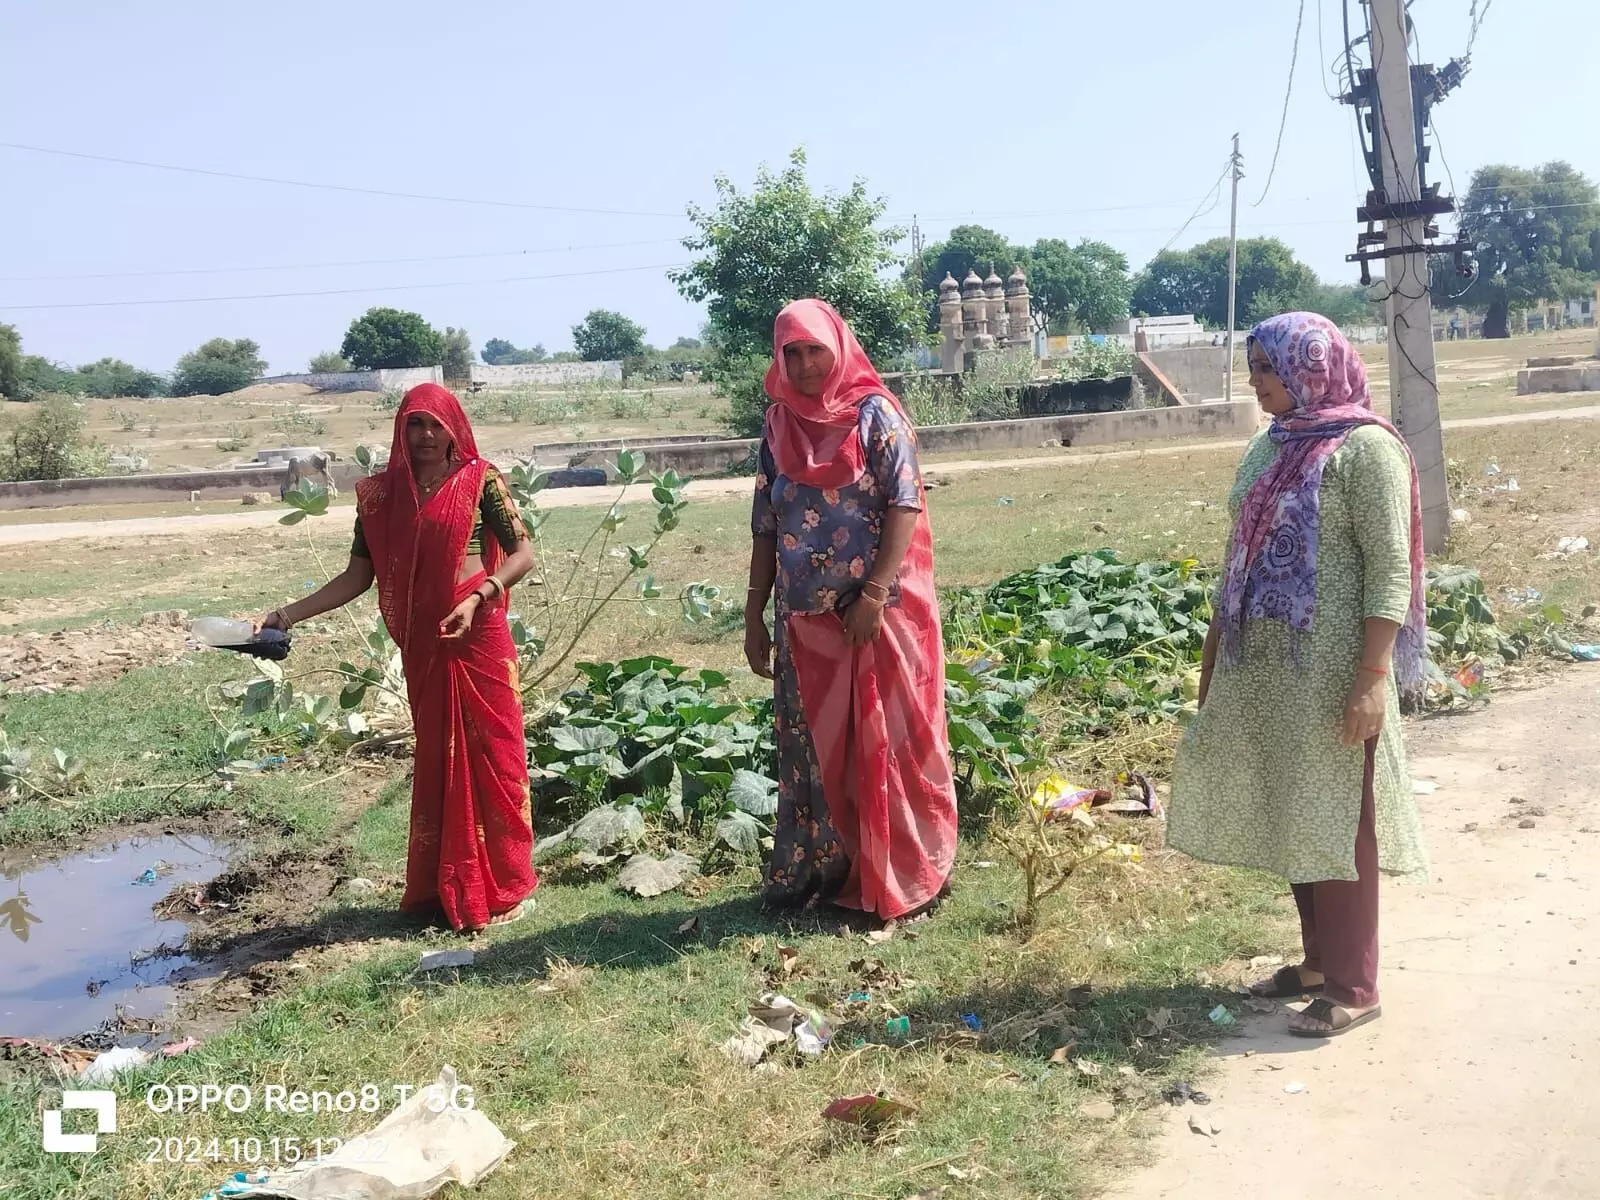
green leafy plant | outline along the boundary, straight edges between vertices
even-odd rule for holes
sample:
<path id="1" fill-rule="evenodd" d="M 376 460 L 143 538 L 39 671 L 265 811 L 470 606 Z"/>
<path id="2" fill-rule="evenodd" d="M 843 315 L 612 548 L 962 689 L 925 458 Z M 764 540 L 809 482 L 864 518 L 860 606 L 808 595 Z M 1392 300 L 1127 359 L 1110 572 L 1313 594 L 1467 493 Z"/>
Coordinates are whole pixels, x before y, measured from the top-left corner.
<path id="1" fill-rule="evenodd" d="M 1058 362 L 1056 374 L 1060 379 L 1069 381 L 1110 379 L 1129 375 L 1133 372 L 1134 353 L 1119 343 L 1109 340 L 1097 342 L 1088 337 L 1077 338 L 1070 353 Z"/>

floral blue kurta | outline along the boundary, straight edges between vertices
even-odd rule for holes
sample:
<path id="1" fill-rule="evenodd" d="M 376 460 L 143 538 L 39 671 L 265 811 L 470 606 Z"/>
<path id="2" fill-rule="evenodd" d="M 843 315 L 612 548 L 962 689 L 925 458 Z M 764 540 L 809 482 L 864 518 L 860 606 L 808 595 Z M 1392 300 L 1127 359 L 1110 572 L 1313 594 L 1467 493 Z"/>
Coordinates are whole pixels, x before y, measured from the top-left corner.
<path id="1" fill-rule="evenodd" d="M 786 622 L 788 615 L 830 612 L 870 575 L 876 555 L 887 508 L 921 509 L 921 480 L 913 430 L 892 403 L 870 396 L 860 407 L 860 432 L 868 468 L 856 483 L 839 489 L 821 489 L 793 481 L 778 472 L 765 442 L 761 444 L 751 525 L 753 534 L 777 539 L 775 706 L 778 753 L 779 804 L 773 857 L 766 882 L 767 897 L 780 902 L 797 902 L 835 891 L 848 873 L 849 863 L 829 816 L 818 765 L 787 644 Z M 891 584 L 890 604 L 897 602 L 898 587 Z"/>

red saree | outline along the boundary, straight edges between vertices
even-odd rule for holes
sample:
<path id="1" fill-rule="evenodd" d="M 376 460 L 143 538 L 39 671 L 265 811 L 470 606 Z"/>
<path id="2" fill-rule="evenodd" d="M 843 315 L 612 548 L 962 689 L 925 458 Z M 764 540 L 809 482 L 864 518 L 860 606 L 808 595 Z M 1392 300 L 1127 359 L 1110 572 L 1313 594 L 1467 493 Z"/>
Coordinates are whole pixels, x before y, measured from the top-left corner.
<path id="1" fill-rule="evenodd" d="M 506 622 L 506 597 L 480 605 L 467 636 L 451 641 L 440 637 L 440 622 L 504 560 L 495 538 L 484 537 L 484 573 L 456 582 L 476 517 L 489 464 L 479 457 L 469 422 L 455 397 L 438 385 L 424 384 L 407 393 L 397 413 L 387 470 L 357 483 L 357 504 L 378 582 L 381 614 L 402 655 L 416 736 L 404 911 L 442 910 L 453 928 L 475 928 L 514 908 L 538 886 L 531 860 L 533 833 L 516 652 Z M 434 494 L 419 503 L 405 430 L 409 416 L 425 412 L 447 428 L 459 466 Z"/>

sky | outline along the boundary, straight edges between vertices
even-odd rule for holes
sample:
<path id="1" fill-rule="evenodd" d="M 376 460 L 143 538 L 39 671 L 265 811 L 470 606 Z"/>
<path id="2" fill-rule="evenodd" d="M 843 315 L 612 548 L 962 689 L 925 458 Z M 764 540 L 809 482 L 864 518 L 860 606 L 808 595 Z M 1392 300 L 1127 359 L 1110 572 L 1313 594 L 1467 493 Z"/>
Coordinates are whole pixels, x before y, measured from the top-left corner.
<path id="1" fill-rule="evenodd" d="M 1043 236 L 1108 240 L 1140 267 L 1206 205 L 1175 247 L 1227 233 L 1227 194 L 1212 192 L 1236 131 L 1245 157 L 1239 235 L 1278 235 L 1325 279 L 1354 280 L 1355 207 L 1364 198 L 1351 110 L 1329 98 L 1329 66 L 1341 49 L 1341 0 L 1308 0 L 1277 171 L 1263 203 L 1295 40 L 1297 0 L 1148 0 L 1138 3 L 821 0 L 804 7 L 708 0 L 555 4 L 539 0 L 329 0 L 261 5 L 10 0 L 0 8 L 0 141 L 64 152 L 467 202 L 247 181 L 0 147 L 0 321 L 17 325 L 26 351 L 73 364 L 111 355 L 157 371 L 211 336 L 255 338 L 274 373 L 303 370 L 311 354 L 337 348 L 351 319 L 375 304 L 418 310 L 434 325 L 559 351 L 590 308 L 614 308 L 639 321 L 657 346 L 697 332 L 704 315 L 666 280 L 666 268 L 686 262 L 684 205 L 709 202 L 718 173 L 747 188 L 760 164 L 781 168 L 793 147 L 804 146 L 814 186 L 841 188 L 860 176 L 897 222 L 916 222 L 930 243 L 959 223 L 983 223 L 1022 243 Z M 1600 39 L 1600 0 L 1491 0 L 1464 85 L 1434 113 L 1445 156 L 1460 192 L 1480 165 L 1565 160 L 1600 180 L 1600 110 L 1593 56 Z M 1413 0 L 1422 58 L 1439 66 L 1467 48 L 1471 0 Z"/>

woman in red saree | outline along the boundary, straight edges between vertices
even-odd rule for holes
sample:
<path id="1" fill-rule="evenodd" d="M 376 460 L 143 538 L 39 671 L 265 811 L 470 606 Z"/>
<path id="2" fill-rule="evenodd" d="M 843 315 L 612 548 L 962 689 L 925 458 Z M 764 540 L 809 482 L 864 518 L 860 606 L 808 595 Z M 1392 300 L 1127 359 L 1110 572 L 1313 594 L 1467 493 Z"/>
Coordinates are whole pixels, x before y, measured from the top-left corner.
<path id="1" fill-rule="evenodd" d="M 928 520 L 912 425 L 839 314 L 819 299 L 787 305 L 775 321 L 773 362 L 766 376 L 768 410 L 752 521 L 753 543 L 746 611 L 746 657 L 756 674 L 775 680 L 780 809 L 765 890 L 770 903 L 809 904 L 824 900 L 893 920 L 918 913 L 936 900 L 948 883 L 954 860 L 957 814 L 944 710 L 943 653 Z M 775 594 L 776 630 L 769 633 L 764 610 Z"/>
<path id="2" fill-rule="evenodd" d="M 346 571 L 314 594 L 270 613 L 260 625 L 281 629 L 349 602 L 378 582 L 380 613 L 402 656 L 416 739 L 404 911 L 445 918 L 456 930 L 473 931 L 520 916 L 538 881 L 531 860 L 533 836 L 517 657 L 505 617 L 509 590 L 533 566 L 532 547 L 504 483 L 491 465 L 479 456 L 470 424 L 454 394 L 428 383 L 408 391 L 396 415 L 387 469 L 358 483 L 355 538 Z"/>

